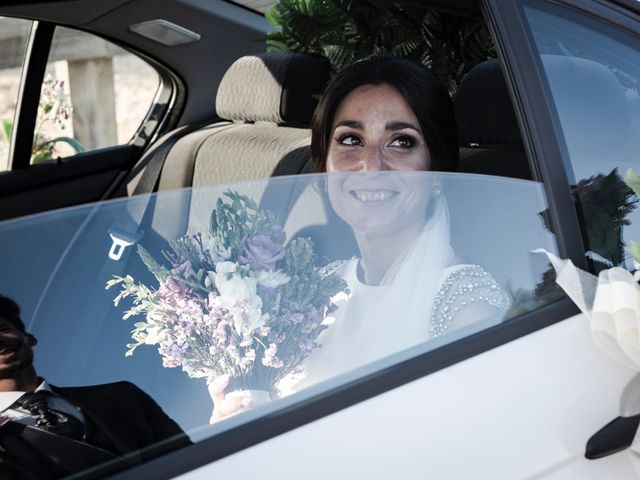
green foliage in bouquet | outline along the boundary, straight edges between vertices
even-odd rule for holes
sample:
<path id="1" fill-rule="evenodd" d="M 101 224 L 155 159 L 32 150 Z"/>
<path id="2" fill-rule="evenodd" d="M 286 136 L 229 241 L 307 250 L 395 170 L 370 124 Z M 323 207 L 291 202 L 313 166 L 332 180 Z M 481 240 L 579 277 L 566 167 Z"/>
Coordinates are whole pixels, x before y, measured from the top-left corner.
<path id="1" fill-rule="evenodd" d="M 336 264 L 330 264 L 320 269 L 315 266 L 316 261 L 313 249 L 313 243 L 307 239 L 300 238 L 291 240 L 284 259 L 285 269 L 291 277 L 291 281 L 282 286 L 282 297 L 287 298 L 295 298 L 297 303 L 304 305 L 311 305 L 316 308 L 321 308 L 322 299 L 333 295 L 337 292 L 346 290 L 346 284 L 342 277 L 330 274 L 336 268 Z"/>
<path id="2" fill-rule="evenodd" d="M 228 250 L 232 256 L 242 255 L 242 247 L 248 239 L 258 234 L 269 233 L 274 242 L 282 246 L 286 239 L 284 232 L 276 223 L 275 214 L 269 210 L 259 209 L 255 201 L 248 196 L 235 192 L 228 192 L 224 195 L 231 201 L 227 202 L 220 197 L 217 201 L 216 208 L 212 211 L 210 219 L 210 234 L 224 250 Z"/>
<path id="3" fill-rule="evenodd" d="M 474 65 L 496 55 L 490 36 L 482 20 L 444 13 L 417 3 L 405 4 L 388 0 L 280 0 L 267 12 L 266 17 L 277 30 L 268 33 L 266 39 L 271 50 L 298 52 L 327 58 L 335 72 L 354 61 L 374 53 L 390 53 L 408 58 L 428 66 L 453 93 L 461 79 Z"/>

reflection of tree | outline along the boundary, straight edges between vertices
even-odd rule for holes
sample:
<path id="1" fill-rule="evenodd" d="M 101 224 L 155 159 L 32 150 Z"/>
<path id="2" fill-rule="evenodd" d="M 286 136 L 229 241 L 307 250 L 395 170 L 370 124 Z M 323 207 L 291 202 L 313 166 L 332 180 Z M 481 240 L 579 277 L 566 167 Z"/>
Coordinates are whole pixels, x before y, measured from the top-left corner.
<path id="1" fill-rule="evenodd" d="M 625 246 L 622 236 L 623 227 L 631 223 L 626 217 L 637 207 L 638 197 L 614 169 L 607 175 L 599 174 L 581 181 L 572 188 L 572 192 L 581 227 L 587 256 L 593 273 L 598 274 L 601 270 L 615 266 L 624 266 L 625 254 Z M 555 282 L 555 270 L 550 266 L 542 275 L 541 280 L 534 290 L 513 292 L 514 305 L 507 318 L 510 318 L 547 303 L 563 294 Z M 548 210 L 539 213 L 545 226 L 551 232 L 555 234 Z"/>
<path id="2" fill-rule="evenodd" d="M 596 274 L 603 269 L 624 264 L 625 246 L 622 237 L 622 230 L 625 225 L 629 225 L 630 221 L 626 218 L 629 213 L 635 209 L 638 199 L 633 191 L 618 174 L 617 168 L 607 175 L 600 174 L 580 181 L 572 190 L 583 233 L 583 239 L 587 253 L 587 257 L 593 262 L 592 269 Z M 543 219 L 545 226 L 550 232 L 554 232 L 549 220 L 548 210 L 540 214 Z"/>

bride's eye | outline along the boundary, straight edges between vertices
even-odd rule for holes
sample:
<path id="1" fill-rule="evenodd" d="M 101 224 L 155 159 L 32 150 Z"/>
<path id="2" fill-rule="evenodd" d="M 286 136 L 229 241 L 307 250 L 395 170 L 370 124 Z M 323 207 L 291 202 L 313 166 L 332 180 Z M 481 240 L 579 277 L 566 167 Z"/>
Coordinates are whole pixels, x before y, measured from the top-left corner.
<path id="1" fill-rule="evenodd" d="M 336 140 L 339 145 L 352 146 L 362 146 L 362 142 L 360 138 L 356 135 L 352 134 L 344 134 L 339 136 Z"/>
<path id="2" fill-rule="evenodd" d="M 407 135 L 403 135 L 395 138 L 388 146 L 394 147 L 407 148 L 413 148 L 416 144 L 416 140 L 412 137 Z"/>

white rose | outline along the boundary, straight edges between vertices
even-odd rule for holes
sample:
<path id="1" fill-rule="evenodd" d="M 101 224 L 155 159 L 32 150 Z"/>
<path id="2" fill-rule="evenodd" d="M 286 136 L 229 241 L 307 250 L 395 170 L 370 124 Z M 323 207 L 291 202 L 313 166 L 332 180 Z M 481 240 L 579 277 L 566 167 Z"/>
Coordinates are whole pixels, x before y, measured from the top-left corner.
<path id="1" fill-rule="evenodd" d="M 251 332 L 262 325 L 262 299 L 256 294 L 257 280 L 253 277 L 242 277 L 238 272 L 231 275 L 216 275 L 215 282 L 217 288 L 220 295 L 219 299 L 221 305 L 229 309 L 232 313 L 234 320 L 234 325 L 238 334 L 242 334 L 242 326 L 246 324 L 249 328 Z"/>
<path id="2" fill-rule="evenodd" d="M 235 272 L 238 266 L 238 264 L 234 262 L 224 261 L 222 262 L 217 262 L 216 265 L 216 272 L 219 274 L 231 273 Z"/>
<path id="3" fill-rule="evenodd" d="M 256 295 L 256 290 L 257 280 L 252 277 L 242 277 L 242 275 L 238 273 L 234 273 L 230 275 L 216 275 L 215 280 L 215 284 L 224 303 L 231 305 L 234 305 L 238 302 L 244 300 L 251 300 L 258 295 Z"/>

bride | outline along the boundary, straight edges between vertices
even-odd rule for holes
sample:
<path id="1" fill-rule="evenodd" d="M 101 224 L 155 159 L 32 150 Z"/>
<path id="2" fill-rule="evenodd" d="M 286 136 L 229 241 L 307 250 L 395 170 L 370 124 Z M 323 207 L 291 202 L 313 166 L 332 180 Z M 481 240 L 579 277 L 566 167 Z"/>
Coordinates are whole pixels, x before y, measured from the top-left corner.
<path id="1" fill-rule="evenodd" d="M 333 79 L 322 97 L 313 119 L 312 150 L 316 171 L 328 172 L 327 189 L 332 208 L 353 230 L 361 256 L 346 263 L 339 271 L 351 289 L 349 297 L 340 299 L 335 321 L 318 340 L 321 345 L 305 362 L 306 378 L 294 387 L 298 389 L 442 335 L 471 323 L 492 317 L 498 320 L 509 305 L 509 297 L 481 267 L 463 263 L 450 246 L 448 208 L 436 175 L 419 174 L 415 171 L 455 171 L 458 157 L 458 137 L 451 99 L 446 90 L 425 67 L 398 57 L 384 55 L 370 57 L 348 67 Z"/>
<path id="2" fill-rule="evenodd" d="M 339 307 L 331 324 L 318 339 L 320 346 L 304 361 L 305 378 L 291 386 L 294 391 L 436 337 L 471 323 L 493 317 L 498 321 L 509 305 L 509 298 L 488 273 L 476 265 L 464 264 L 451 248 L 449 240 L 449 218 L 446 202 L 436 175 L 417 174 L 421 171 L 456 171 L 458 155 L 458 137 L 451 99 L 447 91 L 425 67 L 398 57 L 379 55 L 366 58 L 345 68 L 330 82 L 314 114 L 311 147 L 315 172 L 327 172 L 326 189 L 333 209 L 353 230 L 360 255 L 341 266 L 339 272 L 349 285 L 349 294 L 335 300 Z M 224 399 L 224 383 L 212 385 L 215 406 L 214 415 L 220 418 L 252 406 L 252 398 Z"/>

